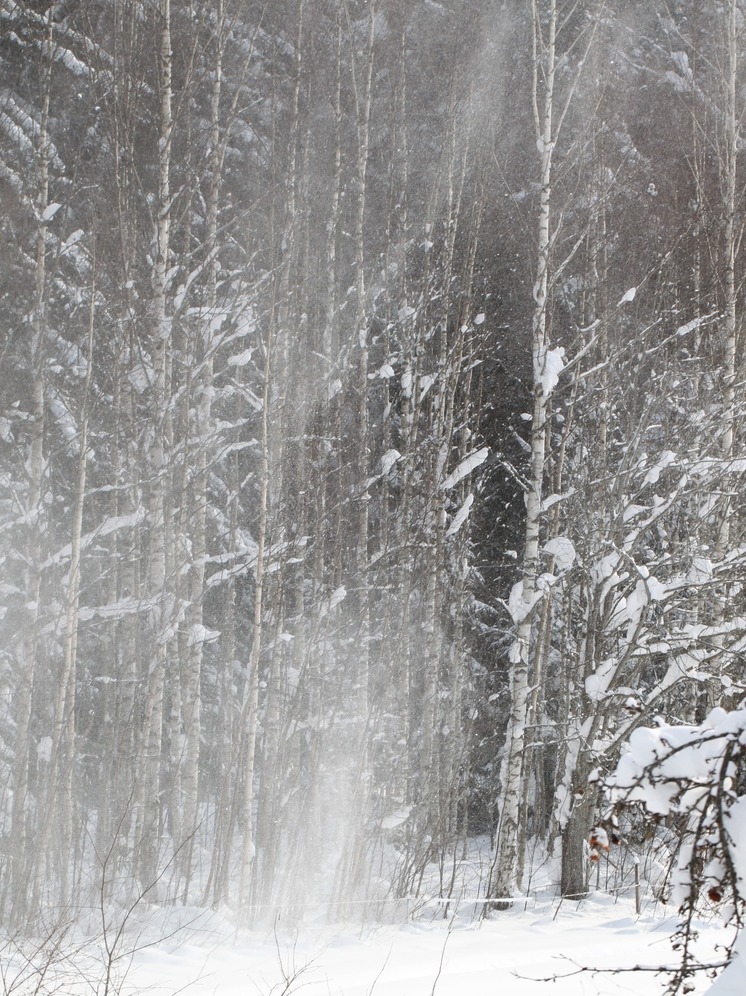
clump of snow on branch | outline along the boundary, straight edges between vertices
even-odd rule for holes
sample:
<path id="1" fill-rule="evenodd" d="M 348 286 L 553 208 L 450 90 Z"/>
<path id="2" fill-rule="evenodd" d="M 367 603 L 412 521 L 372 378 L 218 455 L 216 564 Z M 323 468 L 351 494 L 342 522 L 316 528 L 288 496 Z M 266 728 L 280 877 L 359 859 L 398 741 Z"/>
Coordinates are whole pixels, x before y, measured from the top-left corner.
<path id="1" fill-rule="evenodd" d="M 549 397 L 555 389 L 565 365 L 565 347 L 557 347 L 550 350 L 540 350 L 536 359 L 536 380 L 541 386 L 541 390 L 544 397 Z"/>
<path id="2" fill-rule="evenodd" d="M 571 540 L 566 537 L 558 536 L 549 540 L 544 544 L 543 551 L 546 555 L 554 559 L 556 568 L 559 572 L 563 572 L 569 569 L 574 563 L 576 559 L 576 553 L 575 548 Z"/>
<path id="3" fill-rule="evenodd" d="M 387 450 L 381 457 L 381 474 L 386 475 L 391 469 L 401 458 L 401 453 L 397 450 L 392 448 Z"/>
<path id="4" fill-rule="evenodd" d="M 513 623 L 517 626 L 526 619 L 536 606 L 543 598 L 545 594 L 545 588 L 537 588 L 532 594 L 530 598 L 526 599 L 524 595 L 524 587 L 523 582 L 517 582 L 512 588 L 506 607 Z"/>
<path id="5" fill-rule="evenodd" d="M 651 469 L 647 471 L 644 481 L 645 484 L 655 484 L 658 482 L 661 472 L 673 463 L 676 459 L 676 454 L 670 450 L 664 450 L 656 463 Z"/>
<path id="6" fill-rule="evenodd" d="M 60 208 L 61 204 L 55 202 L 48 205 L 44 211 L 41 219 L 43 223 L 48 223 L 53 219 Z"/>
<path id="7" fill-rule="evenodd" d="M 344 586 L 340 586 L 333 591 L 328 599 L 324 601 L 320 607 L 320 618 L 323 618 L 336 608 L 340 604 L 344 601 L 347 595 L 347 590 Z"/>
<path id="8" fill-rule="evenodd" d="M 212 630 L 201 624 L 195 624 L 190 627 L 188 638 L 188 646 L 193 646 L 201 644 L 214 642 L 220 638 L 220 632 L 216 630 Z"/>
<path id="9" fill-rule="evenodd" d="M 598 665 L 595 671 L 587 676 L 585 680 L 585 690 L 587 695 L 592 702 L 599 702 L 603 700 L 608 690 L 611 681 L 615 675 L 615 662 L 612 660 L 607 660 Z"/>
<path id="10" fill-rule="evenodd" d="M 698 725 L 662 725 L 652 728 L 638 728 L 631 735 L 627 752 L 621 758 L 614 773 L 605 783 L 613 810 L 636 802 L 654 817 L 684 816 L 687 828 L 671 879 L 672 899 L 678 905 L 695 904 L 700 889 L 704 889 L 711 902 L 718 902 L 729 894 L 731 904 L 725 915 L 731 915 L 746 898 L 746 797 L 743 780 L 739 776 L 746 746 L 746 708 L 729 711 L 717 707 Z"/>
<path id="11" fill-rule="evenodd" d="M 446 533 L 446 536 L 451 536 L 456 534 L 467 519 L 469 515 L 474 499 L 474 495 L 470 493 L 454 517 Z"/>
<path id="12" fill-rule="evenodd" d="M 443 490 L 447 490 L 453 487 L 477 468 L 486 460 L 489 454 L 489 447 L 484 447 L 467 456 L 463 459 L 452 473 L 443 481 L 441 486 Z"/>

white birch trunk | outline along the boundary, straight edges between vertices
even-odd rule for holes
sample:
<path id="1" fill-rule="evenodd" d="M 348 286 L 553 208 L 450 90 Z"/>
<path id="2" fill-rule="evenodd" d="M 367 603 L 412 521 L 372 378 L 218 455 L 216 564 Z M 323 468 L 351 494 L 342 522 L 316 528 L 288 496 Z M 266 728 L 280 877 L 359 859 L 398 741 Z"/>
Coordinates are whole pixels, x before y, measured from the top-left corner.
<path id="1" fill-rule="evenodd" d="M 12 871 L 12 900 L 15 913 L 24 914 L 27 898 L 29 863 L 37 876 L 43 858 L 30 847 L 31 826 L 28 807 L 30 734 L 34 688 L 37 666 L 37 628 L 41 580 L 40 563 L 41 557 L 42 507 L 41 503 L 44 475 L 45 387 L 43 372 L 46 342 L 47 316 L 47 228 L 46 213 L 49 203 L 49 170 L 50 160 L 48 127 L 50 104 L 52 57 L 52 21 L 49 17 L 44 45 L 45 69 L 38 141 L 38 226 L 36 242 L 35 287 L 31 345 L 32 387 L 32 426 L 29 462 L 29 485 L 27 509 L 29 514 L 28 563 L 25 580 L 29 615 L 23 640 L 17 696 L 14 704 L 16 721 L 13 773 L 13 796 L 11 818 L 13 849 Z"/>
<path id="2" fill-rule="evenodd" d="M 727 72 L 725 80 L 725 138 L 724 161 L 722 165 L 723 176 L 725 225 L 724 230 L 725 271 L 724 288 L 725 292 L 724 311 L 724 359 L 722 376 L 723 404 L 723 428 L 720 443 L 722 455 L 726 462 L 731 461 L 735 454 L 736 392 L 738 331 L 737 301 L 738 287 L 736 268 L 737 252 L 740 235 L 737 230 L 736 212 L 739 208 L 737 186 L 737 158 L 740 136 L 739 120 L 737 115 L 738 57 L 737 1 L 729 0 L 727 31 Z M 726 554 L 730 539 L 730 506 L 726 500 L 722 511 L 717 540 L 717 553 L 719 560 Z M 721 617 L 725 615 L 725 598 L 720 608 Z"/>
<path id="3" fill-rule="evenodd" d="M 368 484 L 370 456 L 369 451 L 368 380 L 369 357 L 365 270 L 365 215 L 374 57 L 374 36 L 377 13 L 376 2 L 372 0 L 369 7 L 368 32 L 362 83 L 358 78 L 356 59 L 352 59 L 352 79 L 357 128 L 356 195 L 354 222 L 356 303 L 354 334 L 357 338 L 357 363 L 355 384 L 357 392 L 354 433 L 355 447 L 355 501 L 351 525 L 354 556 L 354 572 L 355 596 L 350 599 L 355 608 L 354 624 L 357 634 L 354 660 L 349 661 L 354 675 L 352 721 L 353 741 L 351 745 L 350 795 L 352 812 L 335 875 L 334 896 L 345 899 L 353 894 L 360 880 L 368 769 L 367 745 L 369 718 L 370 602 L 368 570 L 369 504 Z"/>
<path id="4" fill-rule="evenodd" d="M 199 396 L 196 413 L 196 446 L 191 499 L 193 513 L 191 533 L 192 548 L 188 595 L 191 624 L 186 654 L 186 671 L 182 703 L 182 725 L 184 738 L 182 826 L 191 843 L 184 848 L 182 864 L 187 891 L 192 872 L 193 837 L 199 821 L 199 772 L 201 729 L 201 677 L 204 644 L 200 636 L 203 619 L 203 601 L 207 547 L 206 543 L 208 442 L 211 428 L 214 369 L 214 344 L 210 324 L 217 311 L 217 263 L 219 195 L 222 167 L 221 104 L 223 61 L 226 32 L 226 21 L 223 0 L 217 0 L 215 7 L 215 55 L 211 96 L 211 117 L 209 165 L 210 177 L 206 200 L 206 235 L 205 254 L 209 261 L 207 276 L 207 315 L 202 333 L 199 379 L 197 385 Z"/>
<path id="5" fill-rule="evenodd" d="M 254 789 L 256 750 L 258 726 L 259 666 L 262 643 L 262 631 L 264 596 L 265 554 L 267 538 L 268 503 L 270 470 L 269 417 L 271 370 L 272 338 L 268 335 L 265 345 L 265 356 L 261 422 L 261 469 L 257 535 L 252 642 L 247 671 L 247 678 L 242 709 L 244 748 L 241 774 L 243 781 L 242 834 L 243 832 L 239 893 L 241 903 L 246 905 L 249 900 L 256 849 L 254 827 Z"/>
<path id="6" fill-rule="evenodd" d="M 72 853 L 73 775 L 75 756 L 75 716 L 76 670 L 81 570 L 81 540 L 87 476 L 89 419 L 88 410 L 93 358 L 93 338 L 96 290 L 95 283 L 91 289 L 91 297 L 87 352 L 87 363 L 78 441 L 79 449 L 75 498 L 71 536 L 70 564 L 64 600 L 65 608 L 65 625 L 63 637 L 62 669 L 57 683 L 52 730 L 52 744 L 48 764 L 42 827 L 35 841 L 36 859 L 32 905 L 36 906 L 40 899 L 43 886 L 44 859 L 48 851 L 53 830 L 56 836 L 54 851 L 65 856 L 61 864 L 60 900 L 63 904 L 72 898 L 68 891 L 69 859 Z"/>
<path id="7" fill-rule="evenodd" d="M 552 161 L 555 138 L 553 128 L 553 106 L 557 15 L 556 0 L 549 0 L 547 8 L 548 22 L 545 42 L 538 0 L 533 1 L 535 43 L 534 64 L 534 96 L 541 175 L 538 226 L 538 256 L 535 281 L 532 345 L 533 365 L 533 409 L 531 439 L 531 456 L 526 497 L 526 519 L 521 580 L 521 603 L 517 614 L 515 639 L 511 652 L 511 704 L 502 782 L 503 798 L 491 891 L 500 906 L 515 893 L 518 861 L 519 820 L 526 724 L 529 705 L 532 662 L 532 630 L 539 560 L 546 439 L 547 407 L 551 391 L 547 377 L 548 340 L 547 323 L 547 301 L 549 278 Z M 538 100 L 541 85 L 541 108 Z"/>
<path id="8" fill-rule="evenodd" d="M 357 381 L 358 398 L 357 427 L 358 465 L 356 469 L 359 491 L 357 502 L 356 577 L 359 593 L 358 600 L 359 654 L 356 713 L 359 726 L 364 729 L 368 714 L 368 683 L 370 620 L 370 597 L 368 589 L 368 504 L 367 482 L 369 475 L 368 374 L 368 344 L 365 269 L 365 233 L 364 229 L 374 57 L 374 36 L 377 11 L 373 1 L 370 6 L 364 82 L 361 93 L 355 84 L 358 142 L 357 177 L 357 198 L 355 224 L 356 263 L 356 304 L 355 329 L 359 342 Z M 364 750 L 361 742 L 359 749 Z"/>
<path id="9" fill-rule="evenodd" d="M 148 593 L 154 623 L 152 657 L 148 678 L 136 797 L 136 840 L 141 852 L 139 867 L 141 885 L 146 887 L 156 878 L 159 847 L 161 746 L 169 605 L 167 594 L 166 479 L 167 447 L 166 443 L 168 364 L 168 348 L 171 335 L 171 323 L 168 311 L 167 291 L 170 248 L 171 199 L 170 178 L 172 140 L 173 134 L 171 21 L 170 0 L 159 0 L 157 15 L 159 23 L 158 49 L 160 98 L 160 130 L 157 158 L 159 170 L 153 275 L 153 295 L 152 356 L 154 372 L 151 407 L 154 435 L 150 457 L 151 489 L 149 519 Z"/>

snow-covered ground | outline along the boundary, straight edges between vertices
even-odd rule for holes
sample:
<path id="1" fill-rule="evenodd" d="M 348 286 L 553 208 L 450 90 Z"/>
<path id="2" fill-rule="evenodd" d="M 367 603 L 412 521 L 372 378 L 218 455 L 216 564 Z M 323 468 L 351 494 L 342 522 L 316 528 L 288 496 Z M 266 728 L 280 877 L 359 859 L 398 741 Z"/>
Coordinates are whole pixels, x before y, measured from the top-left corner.
<path id="1" fill-rule="evenodd" d="M 641 970 L 674 964 L 670 941 L 676 922 L 671 910 L 650 902 L 638 918 L 632 901 L 598 893 L 582 904 L 545 900 L 495 916 L 480 924 L 458 912 L 449 919 L 421 920 L 398 926 L 285 928 L 282 923 L 262 931 L 238 931 L 216 914 L 207 915 L 177 936 L 143 948 L 116 964 L 118 981 L 109 994 L 163 996 L 184 993 L 190 996 L 359 996 L 603 996 L 663 994 L 668 977 L 658 972 Z M 722 957 L 717 949 L 732 936 L 715 921 L 701 924 L 699 956 Z M 713 996 L 744 996 L 746 978 L 733 967 L 731 986 L 725 977 L 713 991 Z M 713 982 L 703 974 L 695 984 L 695 994 L 707 992 Z M 79 991 L 91 992 L 90 979 Z M 86 974 L 95 970 L 91 961 Z M 168 927 L 167 919 L 157 929 Z M 99 984 L 93 991 L 105 992 Z"/>
<path id="2" fill-rule="evenodd" d="M 396 900 L 383 890 L 378 901 L 334 903 L 328 893 L 310 902 L 308 891 L 299 891 L 297 905 L 274 915 L 268 908 L 256 907 L 253 914 L 265 917 L 262 927 L 246 928 L 230 910 L 113 900 L 105 908 L 80 905 L 63 917 L 48 911 L 50 928 L 40 943 L 3 941 L 0 927 L 0 994 L 19 996 L 181 996 L 497 996 L 662 996 L 680 956 L 671 945 L 679 921 L 674 908 L 659 901 L 661 860 L 666 860 L 665 835 L 660 827 L 653 841 L 636 857 L 625 845 L 601 857 L 594 874 L 595 891 L 582 903 L 557 897 L 558 860 L 534 847 L 527 880 L 528 895 L 509 910 L 480 917 L 491 855 L 488 838 L 473 839 L 454 865 L 428 866 L 419 886 L 425 894 L 435 898 L 448 887 L 459 900 L 424 899 Z M 713 908 L 710 916 L 698 919 L 695 955 L 703 963 L 723 963 L 725 949 L 734 939 Z M 746 996 L 746 968 L 737 957 L 716 982 L 703 971 L 693 981 L 692 996 Z M 635 868 L 641 871 L 641 914 L 635 914 Z M 366 894 L 376 892 L 373 879 Z"/>

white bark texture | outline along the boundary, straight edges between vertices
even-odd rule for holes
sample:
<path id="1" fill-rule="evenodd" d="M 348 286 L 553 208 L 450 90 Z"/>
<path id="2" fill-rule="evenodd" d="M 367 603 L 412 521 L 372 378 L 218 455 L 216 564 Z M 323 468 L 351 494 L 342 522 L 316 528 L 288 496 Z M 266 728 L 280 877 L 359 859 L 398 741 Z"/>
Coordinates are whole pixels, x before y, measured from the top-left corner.
<path id="1" fill-rule="evenodd" d="M 502 782 L 503 799 L 491 892 L 500 905 L 514 895 L 518 857 L 519 821 L 525 737 L 532 667 L 532 631 L 539 558 L 545 461 L 547 409 L 550 393 L 546 391 L 545 372 L 548 350 L 547 309 L 551 238 L 552 159 L 554 146 L 553 111 L 557 12 L 555 0 L 548 2 L 546 15 L 547 25 L 543 28 L 539 1 L 534 0 L 533 6 L 535 39 L 534 66 L 534 96 L 541 178 L 537 247 L 538 253 L 535 278 L 532 347 L 533 371 L 533 405 L 530 466 L 526 499 L 526 518 L 521 581 L 521 606 L 511 656 L 511 704 Z"/>

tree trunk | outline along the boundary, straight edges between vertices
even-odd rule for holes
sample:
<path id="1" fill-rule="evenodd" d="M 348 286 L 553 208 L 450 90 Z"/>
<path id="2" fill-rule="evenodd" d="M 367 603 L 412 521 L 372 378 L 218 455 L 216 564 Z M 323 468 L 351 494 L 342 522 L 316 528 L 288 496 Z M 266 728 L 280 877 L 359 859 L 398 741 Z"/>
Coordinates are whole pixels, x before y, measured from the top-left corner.
<path id="1" fill-rule="evenodd" d="M 540 157 L 541 180 L 538 225 L 538 256 L 535 279 L 532 347 L 533 365 L 533 409 L 531 439 L 531 455 L 526 498 L 526 519 L 520 588 L 514 591 L 516 606 L 514 610 L 515 638 L 510 655 L 512 667 L 510 714 L 502 782 L 503 801 L 499 827 L 491 890 L 501 906 L 507 905 L 517 885 L 519 822 L 524 764 L 525 731 L 530 698 L 530 686 L 533 657 L 532 635 L 539 557 L 546 440 L 547 405 L 553 389 L 553 380 L 549 368 L 553 358 L 548 349 L 547 304 L 551 239 L 550 219 L 553 148 L 556 138 L 553 128 L 553 107 L 557 13 L 555 0 L 549 0 L 547 38 L 545 43 L 540 16 L 538 0 L 534 0 L 534 94 L 537 141 Z M 539 108 L 539 84 L 541 78 L 541 112 Z"/>
<path id="2" fill-rule="evenodd" d="M 158 76 L 160 88 L 160 111 L 158 153 L 158 187 L 152 291 L 153 316 L 151 346 L 154 371 L 151 404 L 154 436 L 150 456 L 151 485 L 149 523 L 148 593 L 153 624 L 153 652 L 147 684 L 135 811 L 136 841 L 141 853 L 138 868 L 141 887 L 148 888 L 157 878 L 160 847 L 160 824 L 162 815 L 160 802 L 161 748 L 169 621 L 172 609 L 167 592 L 169 544 L 167 538 L 168 411 L 168 352 L 171 336 L 171 325 L 167 297 L 170 256 L 170 229 L 172 205 L 170 177 L 173 132 L 172 95 L 172 53 L 170 0 L 159 0 L 157 12 L 158 24 Z M 178 829 L 174 828 L 175 844 L 180 844 Z"/>
<path id="3" fill-rule="evenodd" d="M 24 915 L 27 911 L 29 871 L 33 872 L 34 879 L 42 874 L 43 856 L 30 847 L 32 833 L 29 809 L 29 752 L 34 690 L 38 663 L 38 622 L 41 585 L 41 537 L 43 530 L 43 506 L 45 407 L 46 398 L 44 368 L 46 355 L 47 313 L 47 211 L 49 203 L 49 121 L 52 65 L 52 20 L 49 16 L 44 41 L 44 85 L 38 137 L 38 227 L 36 239 L 35 287 L 31 342 L 32 425 L 29 461 L 29 481 L 27 511 L 29 516 L 28 556 L 25 580 L 28 613 L 22 641 L 22 654 L 15 709 L 16 722 L 13 770 L 13 796 L 11 818 L 13 848 L 12 871 L 12 902 L 14 915 Z M 45 791 L 47 786 L 39 786 L 39 792 Z"/>
<path id="4" fill-rule="evenodd" d="M 562 831 L 561 888 L 561 896 L 572 899 L 584 899 L 588 891 L 589 862 L 588 857 L 588 834 L 592 823 L 598 792 L 592 787 L 588 787 L 582 796 L 576 798 L 565 826 Z M 578 770 L 578 786 L 583 774 Z"/>

